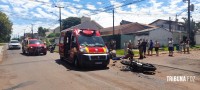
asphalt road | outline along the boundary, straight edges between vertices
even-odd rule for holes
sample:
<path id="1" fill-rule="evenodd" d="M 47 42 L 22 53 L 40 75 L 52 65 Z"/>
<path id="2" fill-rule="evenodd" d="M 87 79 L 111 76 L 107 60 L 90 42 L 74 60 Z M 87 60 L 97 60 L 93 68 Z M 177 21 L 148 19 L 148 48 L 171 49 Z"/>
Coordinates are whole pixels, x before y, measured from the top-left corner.
<path id="1" fill-rule="evenodd" d="M 155 75 L 151 75 L 143 73 L 134 72 L 126 71 L 120 71 L 121 66 L 119 62 L 113 63 L 111 60 L 111 64 L 105 69 L 95 68 L 97 69 L 77 69 L 71 65 L 66 62 L 60 61 L 58 53 L 47 53 L 47 55 L 35 56 L 27 56 L 22 54 L 21 50 L 6 50 L 4 53 L 3 61 L 0 65 L 0 90 L 139 90 L 143 89 L 148 90 L 176 90 L 182 90 L 195 89 L 199 88 L 200 81 L 192 82 L 168 82 L 166 79 L 166 75 L 171 75 L 168 73 L 173 73 L 173 75 L 184 75 L 182 71 L 165 67 L 157 67 L 158 69 Z M 190 75 L 199 75 L 199 74 L 187 72 Z"/>

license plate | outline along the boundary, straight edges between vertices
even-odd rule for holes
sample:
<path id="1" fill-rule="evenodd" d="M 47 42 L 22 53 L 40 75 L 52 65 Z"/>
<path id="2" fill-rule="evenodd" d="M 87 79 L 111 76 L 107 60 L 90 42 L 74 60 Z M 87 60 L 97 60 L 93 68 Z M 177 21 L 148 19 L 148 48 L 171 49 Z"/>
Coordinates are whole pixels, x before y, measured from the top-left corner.
<path id="1" fill-rule="evenodd" d="M 102 64 L 102 62 L 95 62 L 95 64 Z"/>

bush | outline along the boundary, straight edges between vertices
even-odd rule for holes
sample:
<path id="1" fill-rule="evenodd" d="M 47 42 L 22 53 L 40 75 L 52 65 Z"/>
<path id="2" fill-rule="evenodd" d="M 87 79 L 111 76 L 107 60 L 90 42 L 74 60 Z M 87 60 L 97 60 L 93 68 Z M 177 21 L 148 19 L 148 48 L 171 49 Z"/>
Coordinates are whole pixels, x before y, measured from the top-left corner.
<path id="1" fill-rule="evenodd" d="M 118 49 L 117 51 L 116 49 L 116 54 L 119 55 L 124 55 L 124 50 L 122 49 Z M 138 52 L 140 51 L 136 50 L 133 49 L 134 56 L 136 56 L 140 53 Z"/>
<path id="2" fill-rule="evenodd" d="M 48 38 L 52 38 L 56 36 L 56 34 L 54 33 L 52 33 L 47 36 Z"/>
<path id="3" fill-rule="evenodd" d="M 52 44 L 56 41 L 54 40 L 56 39 L 52 38 L 48 40 L 50 41 L 49 42 Z"/>
<path id="4" fill-rule="evenodd" d="M 60 35 L 60 33 L 52 33 L 48 35 L 47 38 L 52 38 L 61 36 Z"/>
<path id="5" fill-rule="evenodd" d="M 44 40 L 46 41 L 46 45 L 49 46 L 51 44 L 47 38 Z"/>
<path id="6" fill-rule="evenodd" d="M 56 33 L 55 36 L 58 37 L 60 36 L 60 33 Z"/>

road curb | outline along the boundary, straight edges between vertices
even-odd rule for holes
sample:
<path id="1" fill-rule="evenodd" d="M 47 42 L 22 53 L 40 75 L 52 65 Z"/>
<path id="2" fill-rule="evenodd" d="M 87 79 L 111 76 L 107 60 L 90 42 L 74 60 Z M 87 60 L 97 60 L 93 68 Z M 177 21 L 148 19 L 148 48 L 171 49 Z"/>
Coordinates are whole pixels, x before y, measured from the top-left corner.
<path id="1" fill-rule="evenodd" d="M 0 64 L 3 60 L 3 56 L 4 48 L 5 45 L 1 46 L 0 47 Z"/>
<path id="2" fill-rule="evenodd" d="M 2 58 L 3 52 L 3 46 L 0 46 L 0 63 L 2 62 L 3 56 Z"/>

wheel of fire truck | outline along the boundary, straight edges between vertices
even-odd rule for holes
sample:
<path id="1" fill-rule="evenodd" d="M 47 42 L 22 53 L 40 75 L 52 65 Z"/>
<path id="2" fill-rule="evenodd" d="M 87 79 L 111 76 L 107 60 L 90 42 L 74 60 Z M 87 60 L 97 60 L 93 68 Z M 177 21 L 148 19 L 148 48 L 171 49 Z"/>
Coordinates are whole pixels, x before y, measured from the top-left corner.
<path id="1" fill-rule="evenodd" d="M 45 55 L 48 53 L 46 52 L 42 53 Z"/>
<path id="2" fill-rule="evenodd" d="M 81 66 L 77 57 L 75 57 L 74 60 L 74 66 L 80 68 Z"/>
<path id="3" fill-rule="evenodd" d="M 60 60 L 63 61 L 64 61 L 64 57 L 60 56 Z"/>
<path id="4" fill-rule="evenodd" d="M 31 53 L 27 51 L 26 55 L 29 56 L 31 55 Z"/>

